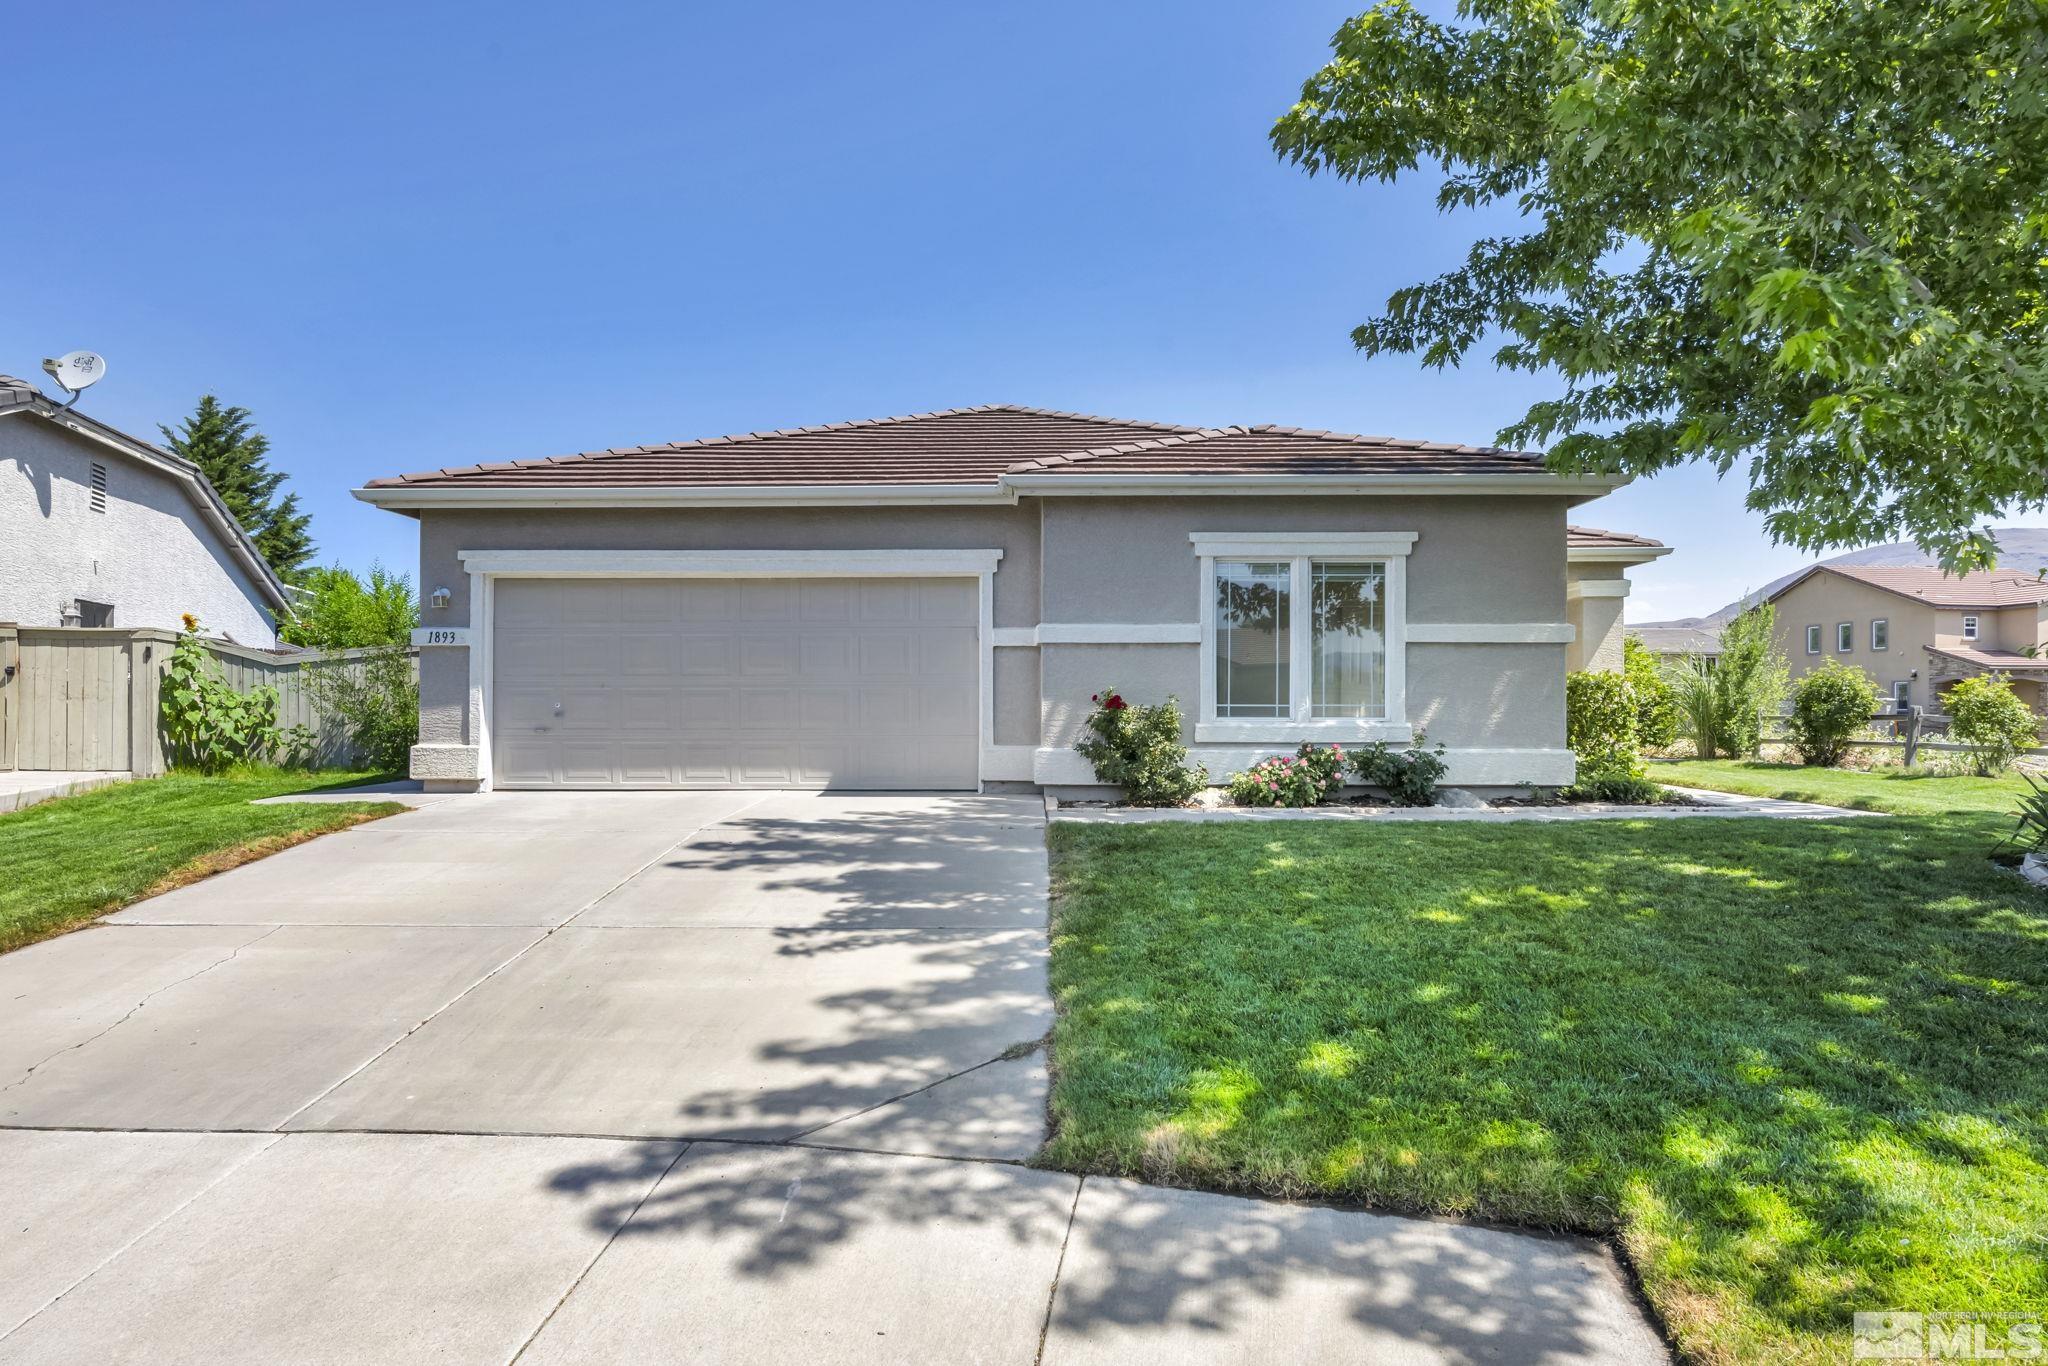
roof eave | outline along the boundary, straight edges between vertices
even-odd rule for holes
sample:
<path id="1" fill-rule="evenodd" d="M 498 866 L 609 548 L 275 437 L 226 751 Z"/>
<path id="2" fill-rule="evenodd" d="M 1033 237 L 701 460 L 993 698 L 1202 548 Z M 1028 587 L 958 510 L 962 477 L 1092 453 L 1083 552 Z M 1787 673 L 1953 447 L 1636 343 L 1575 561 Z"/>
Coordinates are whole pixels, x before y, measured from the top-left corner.
<path id="1" fill-rule="evenodd" d="M 1641 565 L 1657 558 L 1671 554 L 1675 548 L 1670 546 L 1599 546 L 1569 548 L 1567 558 L 1570 563 Z"/>
<path id="2" fill-rule="evenodd" d="M 364 486 L 351 491 L 357 499 L 388 510 L 407 512 L 436 508 L 631 507 L 667 508 L 684 507 L 803 506 L 859 505 L 864 506 L 975 505 L 1014 502 L 1014 498 L 998 483 L 945 485 L 876 484 L 806 485 L 487 487 L 440 484 Z"/>
<path id="3" fill-rule="evenodd" d="M 1606 495 L 1628 481 L 1624 478 L 1530 474 L 1472 474 L 1468 473 L 1333 475 L 1272 474 L 1042 474 L 1004 474 L 1003 484 L 1035 496 L 1125 496 L 1148 493 L 1285 495 L 1290 493 L 1461 496 L 1530 496 L 1565 497 L 1575 504 Z"/>

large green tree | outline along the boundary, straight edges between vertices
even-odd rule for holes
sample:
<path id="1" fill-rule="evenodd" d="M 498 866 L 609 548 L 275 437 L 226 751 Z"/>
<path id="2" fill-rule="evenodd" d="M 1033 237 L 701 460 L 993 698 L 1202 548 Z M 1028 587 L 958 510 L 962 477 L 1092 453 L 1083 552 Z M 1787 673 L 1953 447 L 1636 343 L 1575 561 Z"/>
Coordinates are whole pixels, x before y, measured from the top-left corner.
<path id="1" fill-rule="evenodd" d="M 287 476 L 268 467 L 269 439 L 254 427 L 251 413 L 245 408 L 222 405 L 214 395 L 202 396 L 195 412 L 175 431 L 166 425 L 159 427 L 170 449 L 198 466 L 275 573 L 286 582 L 297 581 L 316 548 L 309 534 L 310 514 L 299 512 L 296 493 L 279 494 Z"/>
<path id="2" fill-rule="evenodd" d="M 2039 506 L 2048 494 L 2048 8 L 2038 0 L 1464 0 L 1448 23 L 1388 0 L 1338 30 L 1333 56 L 1272 131 L 1277 150 L 1310 171 L 1385 182 L 1429 166 L 1444 210 L 1500 203 L 1521 211 L 1523 229 L 1478 241 L 1461 267 L 1398 292 L 1353 338 L 1366 353 L 1418 353 L 1431 366 L 1455 365 L 1484 342 L 1503 367 L 1558 375 L 1560 387 L 1499 434 L 1506 444 L 1547 446 L 1559 470 L 1643 475 L 1691 460 L 1749 467 L 1750 501 L 1775 537 L 1806 549 L 1911 536 L 1957 566 L 1989 564 L 1988 517 Z"/>

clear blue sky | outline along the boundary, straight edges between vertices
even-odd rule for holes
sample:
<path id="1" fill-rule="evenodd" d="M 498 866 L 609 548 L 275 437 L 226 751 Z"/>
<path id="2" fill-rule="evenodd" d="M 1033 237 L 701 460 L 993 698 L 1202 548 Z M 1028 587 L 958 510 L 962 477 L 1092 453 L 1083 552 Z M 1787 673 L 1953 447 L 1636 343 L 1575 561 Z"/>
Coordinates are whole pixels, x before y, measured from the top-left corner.
<path id="1" fill-rule="evenodd" d="M 1491 219 L 1438 216 L 1427 176 L 1390 188 L 1312 179 L 1275 161 L 1265 136 L 1354 4 L 1322 0 L 832 4 L 144 4 L 39 8 L 13 25 L 0 109 L 14 157 L 0 219 L 0 370 L 36 377 L 39 358 L 82 346 L 109 357 L 109 377 L 85 399 L 94 415 L 145 436 L 210 392 L 252 409 L 309 509 L 324 560 L 413 568 L 413 523 L 348 497 L 365 479 L 406 470 L 996 401 L 1197 423 L 1261 422 L 1487 443 L 1544 385 L 1485 364 L 1436 375 L 1403 358 L 1361 361 L 1347 334 L 1397 287 L 1452 265 Z M 1681 549 L 1637 576 L 1632 619 L 1706 611 L 1804 561 L 1767 541 L 1732 483 L 1687 470 L 1583 508 L 1580 520 L 1655 535 Z"/>

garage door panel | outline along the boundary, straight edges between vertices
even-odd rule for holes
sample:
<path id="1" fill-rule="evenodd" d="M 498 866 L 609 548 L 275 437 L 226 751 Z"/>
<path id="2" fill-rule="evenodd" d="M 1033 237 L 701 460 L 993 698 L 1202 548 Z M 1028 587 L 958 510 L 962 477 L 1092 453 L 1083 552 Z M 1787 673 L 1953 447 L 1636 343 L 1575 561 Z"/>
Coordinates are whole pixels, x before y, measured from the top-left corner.
<path id="1" fill-rule="evenodd" d="M 497 586 L 493 697 L 494 762 L 501 786 L 655 787 L 792 786 L 864 788 L 972 787 L 979 759 L 978 594 L 972 580 L 716 580 L 506 581 Z"/>
<path id="2" fill-rule="evenodd" d="M 798 640 L 789 634 L 769 636 L 748 636 L 740 642 L 740 671 L 743 677 L 788 678 L 796 673 L 798 658 Z"/>

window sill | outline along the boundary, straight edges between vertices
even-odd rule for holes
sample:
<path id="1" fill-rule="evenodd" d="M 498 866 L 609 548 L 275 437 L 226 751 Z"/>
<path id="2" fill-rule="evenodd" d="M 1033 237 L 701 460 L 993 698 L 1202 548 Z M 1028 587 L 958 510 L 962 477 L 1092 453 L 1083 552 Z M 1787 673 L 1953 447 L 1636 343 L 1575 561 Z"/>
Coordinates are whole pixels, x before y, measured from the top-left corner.
<path id="1" fill-rule="evenodd" d="M 1296 720 L 1201 721 L 1196 724 L 1195 736 L 1197 743 L 1261 743 L 1309 741 L 1318 743 L 1383 741 L 1405 743 L 1413 740 L 1413 728 L 1404 721 L 1376 719 L 1314 719 Z"/>

